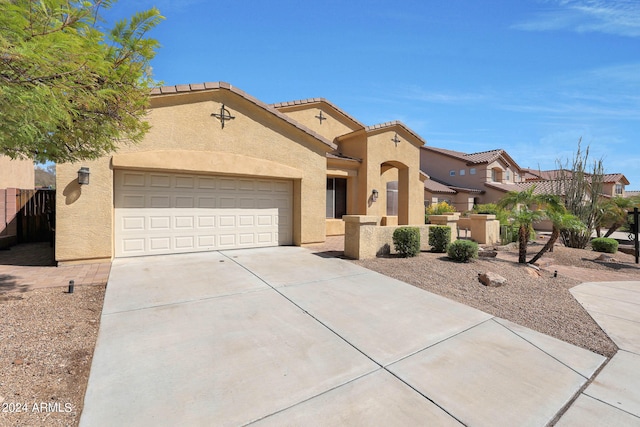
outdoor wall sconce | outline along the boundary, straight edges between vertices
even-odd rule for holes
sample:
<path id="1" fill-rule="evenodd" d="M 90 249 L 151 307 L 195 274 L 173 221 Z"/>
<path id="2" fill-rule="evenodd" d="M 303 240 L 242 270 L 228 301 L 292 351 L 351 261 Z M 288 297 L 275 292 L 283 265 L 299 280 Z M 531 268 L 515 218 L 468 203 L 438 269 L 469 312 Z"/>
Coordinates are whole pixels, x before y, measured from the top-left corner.
<path id="1" fill-rule="evenodd" d="M 379 193 L 378 192 L 376 189 L 373 189 L 372 194 L 372 201 L 376 202 L 378 198 Z"/>
<path id="2" fill-rule="evenodd" d="M 81 185 L 88 185 L 89 183 L 89 178 L 90 172 L 88 167 L 81 167 L 78 171 L 78 183 Z"/>

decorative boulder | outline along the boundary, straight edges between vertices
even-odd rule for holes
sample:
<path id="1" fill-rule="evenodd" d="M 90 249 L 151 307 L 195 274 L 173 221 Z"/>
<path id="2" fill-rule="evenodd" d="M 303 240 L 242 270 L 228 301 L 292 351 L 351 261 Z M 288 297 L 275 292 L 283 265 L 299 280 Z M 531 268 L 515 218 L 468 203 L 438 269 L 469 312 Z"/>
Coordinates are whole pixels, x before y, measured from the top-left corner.
<path id="1" fill-rule="evenodd" d="M 478 254 L 479 257 L 484 258 L 493 258 L 497 256 L 497 251 L 495 250 L 491 250 L 480 248 Z"/>
<path id="2" fill-rule="evenodd" d="M 491 287 L 499 287 L 504 285 L 508 282 L 504 277 L 492 272 L 488 272 L 484 273 L 478 273 L 478 279 L 483 285 Z"/>
<path id="3" fill-rule="evenodd" d="M 603 253 L 597 258 L 596 259 L 597 261 L 612 262 L 617 262 L 617 260 L 613 257 L 610 255 Z"/>

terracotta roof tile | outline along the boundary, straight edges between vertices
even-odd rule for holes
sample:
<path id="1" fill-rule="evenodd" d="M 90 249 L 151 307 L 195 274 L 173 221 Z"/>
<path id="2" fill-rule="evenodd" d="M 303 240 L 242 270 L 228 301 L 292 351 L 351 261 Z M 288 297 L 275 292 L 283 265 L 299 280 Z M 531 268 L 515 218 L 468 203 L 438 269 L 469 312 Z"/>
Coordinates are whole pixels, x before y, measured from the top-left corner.
<path id="1" fill-rule="evenodd" d="M 424 181 L 424 186 L 426 190 L 433 193 L 450 194 L 456 194 L 456 191 L 451 188 L 432 179 L 428 179 Z"/>
<path id="2" fill-rule="evenodd" d="M 519 170 L 522 170 L 512 158 L 508 154 L 504 149 L 496 149 L 482 152 L 472 153 L 466 153 L 429 146 L 426 146 L 422 149 L 446 155 L 453 158 L 463 161 L 470 165 L 475 164 L 481 164 L 490 163 L 502 157 L 503 157 L 511 164 Z"/>
<path id="3" fill-rule="evenodd" d="M 203 91 L 201 90 L 223 89 L 228 90 L 260 107 L 270 113 L 285 121 L 318 140 L 329 147 L 335 150 L 337 145 L 303 125 L 293 120 L 276 109 L 226 82 L 205 82 L 207 83 L 189 84 L 170 86 L 164 86 L 152 89 L 151 96 L 158 96 L 166 94 L 170 94 Z"/>

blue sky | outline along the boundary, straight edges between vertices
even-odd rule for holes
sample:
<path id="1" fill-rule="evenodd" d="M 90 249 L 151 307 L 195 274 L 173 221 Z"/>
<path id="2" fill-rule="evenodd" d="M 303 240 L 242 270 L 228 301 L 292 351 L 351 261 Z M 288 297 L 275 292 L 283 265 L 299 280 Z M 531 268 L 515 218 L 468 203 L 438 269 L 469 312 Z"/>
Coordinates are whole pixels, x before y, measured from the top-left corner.
<path id="1" fill-rule="evenodd" d="M 502 147 L 523 167 L 555 169 L 557 159 L 571 159 L 581 137 L 584 147 L 590 145 L 592 159 L 603 158 L 607 173 L 623 172 L 632 184 L 626 189 L 640 189 L 640 149 L 637 141 L 640 133 L 640 0 L 394 0 L 327 0 L 321 1 L 267 0 L 119 0 L 105 16 L 110 20 L 156 6 L 166 18 L 151 34 L 163 45 L 153 62 L 154 77 L 168 85 L 224 80 L 267 103 L 315 97 L 324 97 L 367 125 L 399 119 L 419 134 L 432 146 L 473 153 Z"/>

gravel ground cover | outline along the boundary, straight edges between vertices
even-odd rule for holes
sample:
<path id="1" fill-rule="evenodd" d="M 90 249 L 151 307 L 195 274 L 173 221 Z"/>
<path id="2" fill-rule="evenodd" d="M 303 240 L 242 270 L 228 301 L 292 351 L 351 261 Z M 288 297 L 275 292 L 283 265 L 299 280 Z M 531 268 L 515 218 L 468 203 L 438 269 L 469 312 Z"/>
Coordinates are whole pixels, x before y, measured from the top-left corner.
<path id="1" fill-rule="evenodd" d="M 533 270 L 508 259 L 494 258 L 480 258 L 469 263 L 459 263 L 449 260 L 445 254 L 423 252 L 416 258 L 399 258 L 392 255 L 376 259 L 353 261 L 354 263 L 429 291 L 460 302 L 505 319 L 608 357 L 612 356 L 618 350 L 614 344 L 569 292 L 569 289 L 582 282 L 566 277 L 553 277 L 553 271 L 540 270 L 538 274 Z M 547 254 L 540 260 L 548 262 L 552 259 L 554 264 L 574 266 L 593 269 L 599 280 L 605 280 L 607 272 L 626 272 L 631 280 L 640 280 L 640 271 L 634 263 L 634 257 L 623 253 L 614 254 L 615 261 L 604 262 L 594 261 L 602 254 L 588 250 L 573 249 L 557 246 L 552 253 Z M 487 287 L 478 282 L 478 273 L 495 272 L 508 280 L 503 287 Z M 534 244 L 530 249 L 528 259 L 541 248 Z M 517 249 L 512 249 L 507 258 L 517 259 Z"/>
<path id="2" fill-rule="evenodd" d="M 78 424 L 97 336 L 105 291 L 105 285 L 76 286 L 73 294 L 66 293 L 67 288 L 50 288 L 0 294 L 0 426 L 74 426 Z"/>

